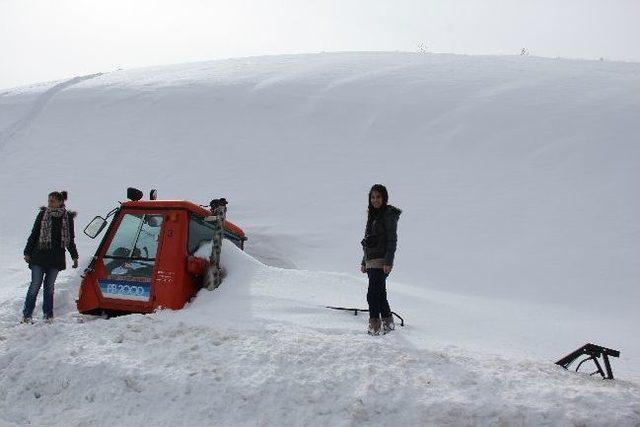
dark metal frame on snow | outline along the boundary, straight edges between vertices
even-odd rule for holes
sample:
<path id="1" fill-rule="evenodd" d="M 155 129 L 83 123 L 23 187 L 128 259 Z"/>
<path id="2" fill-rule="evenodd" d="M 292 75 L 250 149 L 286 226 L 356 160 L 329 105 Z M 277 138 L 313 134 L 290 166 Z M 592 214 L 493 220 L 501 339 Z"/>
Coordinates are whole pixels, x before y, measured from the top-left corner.
<path id="1" fill-rule="evenodd" d="M 588 343 L 556 362 L 556 364 L 568 369 L 568 366 L 581 356 L 585 355 L 589 356 L 581 361 L 576 368 L 576 373 L 583 363 L 589 360 L 593 360 L 596 366 L 597 370 L 589 375 L 593 375 L 599 373 L 603 379 L 614 379 L 609 359 L 609 356 L 614 357 L 620 357 L 620 351 L 607 348 L 593 344 Z M 606 371 L 606 375 L 598 359 L 602 355 Z"/>
<path id="2" fill-rule="evenodd" d="M 338 307 L 330 306 L 326 306 L 326 308 L 333 309 L 333 310 L 350 311 L 354 311 L 354 315 L 357 316 L 359 311 L 360 312 L 369 312 L 369 310 L 367 309 L 354 308 Z M 404 320 L 401 316 L 396 313 L 392 311 L 391 314 L 399 319 L 400 319 L 400 326 L 404 326 Z"/>

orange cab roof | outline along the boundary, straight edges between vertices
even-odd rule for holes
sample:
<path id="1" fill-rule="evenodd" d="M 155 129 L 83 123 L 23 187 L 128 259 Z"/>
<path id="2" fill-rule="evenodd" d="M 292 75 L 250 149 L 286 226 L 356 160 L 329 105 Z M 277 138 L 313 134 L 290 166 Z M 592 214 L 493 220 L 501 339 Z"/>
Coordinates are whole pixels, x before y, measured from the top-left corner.
<path id="1" fill-rule="evenodd" d="M 121 208 L 144 209 L 179 209 L 186 210 L 200 217 L 206 217 L 212 215 L 211 211 L 187 200 L 141 200 L 139 201 L 127 201 L 121 203 Z M 245 235 L 243 230 L 234 224 L 226 220 L 224 226 L 227 230 L 244 237 Z"/>
<path id="2" fill-rule="evenodd" d="M 184 209 L 196 214 L 199 216 L 207 216 L 212 215 L 210 211 L 198 205 L 186 200 L 142 200 L 138 201 L 130 201 L 122 202 L 121 205 L 124 208 L 151 209 Z"/>

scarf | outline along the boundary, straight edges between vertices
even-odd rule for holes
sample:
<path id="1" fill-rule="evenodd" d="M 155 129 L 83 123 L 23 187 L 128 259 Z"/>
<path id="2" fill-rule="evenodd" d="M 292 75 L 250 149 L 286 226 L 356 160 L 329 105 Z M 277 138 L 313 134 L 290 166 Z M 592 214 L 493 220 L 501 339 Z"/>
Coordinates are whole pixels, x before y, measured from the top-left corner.
<path id="1" fill-rule="evenodd" d="M 43 215 L 40 226 L 40 233 L 38 245 L 38 249 L 51 249 L 52 235 L 51 237 L 52 223 L 52 218 L 62 218 L 61 231 L 61 239 L 62 249 L 68 246 L 70 242 L 70 237 L 68 219 L 68 215 L 65 208 L 61 207 L 62 208 L 46 208 Z"/>

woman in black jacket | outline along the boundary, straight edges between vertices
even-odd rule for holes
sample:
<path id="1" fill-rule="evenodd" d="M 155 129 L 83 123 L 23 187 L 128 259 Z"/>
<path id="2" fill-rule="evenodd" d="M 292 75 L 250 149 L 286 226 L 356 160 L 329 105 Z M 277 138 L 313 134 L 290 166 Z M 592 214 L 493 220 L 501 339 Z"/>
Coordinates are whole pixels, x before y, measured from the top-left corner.
<path id="1" fill-rule="evenodd" d="M 31 283 L 26 296 L 23 313 L 23 323 L 30 322 L 40 287 L 44 283 L 43 310 L 45 321 L 51 322 L 53 318 L 53 305 L 54 285 L 58 272 L 66 268 L 65 255 L 65 248 L 68 250 L 73 260 L 73 269 L 78 267 L 78 252 L 75 244 L 74 221 L 75 213 L 66 210 L 64 203 L 67 198 L 67 192 L 53 192 L 48 195 L 48 207 L 41 207 L 24 250 L 24 258 L 31 270 Z"/>
<path id="2" fill-rule="evenodd" d="M 391 331 L 395 327 L 390 307 L 387 299 L 386 286 L 386 279 L 392 270 L 397 242 L 397 225 L 401 210 L 388 204 L 388 191 L 382 184 L 375 184 L 369 192 L 368 217 L 365 234 L 362 244 L 364 250 L 364 254 L 361 264 L 361 272 L 368 274 L 369 282 L 367 297 L 370 313 L 368 333 L 374 335 L 378 335 L 382 329 L 384 333 Z"/>

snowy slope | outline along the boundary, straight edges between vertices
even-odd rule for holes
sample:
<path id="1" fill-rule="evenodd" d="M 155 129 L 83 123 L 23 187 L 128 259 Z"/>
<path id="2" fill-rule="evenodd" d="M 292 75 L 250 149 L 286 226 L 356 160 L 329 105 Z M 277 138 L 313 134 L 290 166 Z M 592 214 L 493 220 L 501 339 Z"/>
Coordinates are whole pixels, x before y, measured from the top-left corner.
<path id="1" fill-rule="evenodd" d="M 109 423 L 118 420 L 113 403 L 136 419 L 173 425 L 184 412 L 196 424 L 324 424 L 409 423 L 633 424 L 640 421 L 640 341 L 637 337 L 640 265 L 639 153 L 640 65 L 514 57 L 477 57 L 391 53 L 345 53 L 251 58 L 151 68 L 80 77 L 0 93 L 0 210 L 0 320 L 4 328 L 0 342 L 0 410 L 6 423 L 48 423 L 62 404 L 73 423 Z M 77 324 L 73 315 L 79 272 L 65 271 L 56 292 L 59 321 L 53 328 L 15 326 L 28 279 L 20 254 L 37 208 L 52 189 L 68 189 L 71 207 L 80 211 L 77 233 L 94 214 L 107 212 L 130 186 L 159 188 L 161 196 L 205 202 L 222 194 L 231 201 L 230 217 L 249 234 L 248 254 L 272 267 L 227 249 L 225 254 L 234 273 L 220 292 L 201 294 L 187 310 Z M 396 267 L 389 286 L 392 308 L 406 317 L 409 326 L 376 342 L 362 334 L 366 319 L 321 308 L 327 304 L 365 306 L 365 281 L 357 274 L 368 187 L 377 181 L 388 185 L 393 203 L 404 209 Z M 608 384 L 557 369 L 551 362 L 589 340 L 623 350 L 613 369 L 621 380 Z M 78 242 L 85 266 L 97 244 L 81 235 Z"/>
<path id="2" fill-rule="evenodd" d="M 76 323 L 70 282 L 61 284 L 57 324 L 11 325 L 9 313 L 1 313 L 5 329 L 1 336 L 5 349 L 0 357 L 2 419 L 6 424 L 65 425 L 342 425 L 634 425 L 639 421 L 640 386 L 628 381 L 607 382 L 571 373 L 542 360 L 469 353 L 461 349 L 430 344 L 426 349 L 411 342 L 429 335 L 430 325 L 416 318 L 399 332 L 373 339 L 362 332 L 364 322 L 352 314 L 330 311 L 322 306 L 329 303 L 352 305 L 360 301 L 364 282 L 345 275 L 266 267 L 228 244 L 223 252 L 229 273 L 222 288 L 215 292 L 201 291 L 193 303 L 183 311 L 128 316 L 107 320 L 90 318 L 86 323 Z M 17 301 L 10 309 L 20 309 Z"/>

